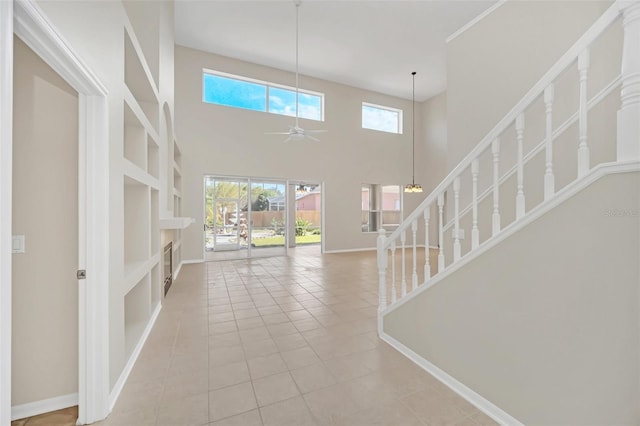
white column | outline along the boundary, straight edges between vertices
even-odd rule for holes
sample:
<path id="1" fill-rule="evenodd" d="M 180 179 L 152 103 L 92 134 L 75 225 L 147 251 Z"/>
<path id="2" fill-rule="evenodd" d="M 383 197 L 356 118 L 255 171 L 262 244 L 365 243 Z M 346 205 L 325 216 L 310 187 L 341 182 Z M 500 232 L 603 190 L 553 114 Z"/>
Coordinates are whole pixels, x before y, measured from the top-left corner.
<path id="1" fill-rule="evenodd" d="M 392 268 L 391 277 L 391 302 L 392 304 L 396 302 L 397 298 L 396 283 L 395 260 L 396 241 L 392 241 L 390 246 L 391 256 L 391 270 Z"/>
<path id="2" fill-rule="evenodd" d="M 493 173 L 493 202 L 492 225 L 492 236 L 494 236 L 500 232 L 501 226 L 501 222 L 499 210 L 499 165 L 500 143 L 499 139 L 497 137 L 492 143 Z"/>
<path id="3" fill-rule="evenodd" d="M 431 276 L 430 261 L 429 238 L 429 230 L 430 212 L 431 206 L 428 206 L 423 212 L 425 228 L 425 254 L 424 277 L 424 284 L 429 280 Z"/>
<path id="4" fill-rule="evenodd" d="M 624 38 L 621 77 L 622 75 L 621 106 L 617 118 L 617 161 L 640 161 L 640 2 L 630 1 L 618 1 L 623 16 Z"/>
<path id="5" fill-rule="evenodd" d="M 472 250 L 478 247 L 479 243 L 478 216 L 478 185 L 479 163 L 479 159 L 474 159 L 471 164 L 472 180 L 472 224 L 471 239 L 472 237 Z"/>
<path id="6" fill-rule="evenodd" d="M 582 177 L 588 172 L 590 168 L 589 149 L 587 143 L 588 108 L 587 105 L 587 76 L 589 65 L 589 50 L 587 47 L 578 57 L 579 83 L 579 136 L 578 159 L 578 177 Z"/>
<path id="7" fill-rule="evenodd" d="M 438 273 L 444 271 L 445 264 L 444 249 L 444 237 L 443 233 L 444 225 L 443 221 L 444 219 L 443 215 L 444 203 L 444 192 L 438 195 L 437 205 L 438 203 L 439 219 L 439 243 L 438 266 Z"/>
<path id="8" fill-rule="evenodd" d="M 555 192 L 555 183 L 553 171 L 553 137 L 552 114 L 552 110 L 554 98 L 554 85 L 550 84 L 544 91 L 544 99 L 546 115 L 546 128 L 545 151 L 545 164 L 544 187 L 544 199 L 547 200 L 553 196 Z"/>
<path id="9" fill-rule="evenodd" d="M 406 272 L 406 260 L 405 253 L 406 235 L 406 231 L 403 230 L 401 234 L 401 297 L 405 297 L 407 293 Z"/>
<path id="10" fill-rule="evenodd" d="M 461 248 L 459 238 L 460 229 L 459 222 L 459 201 L 460 181 L 460 177 L 455 178 L 453 183 L 454 195 L 454 233 L 455 233 L 453 249 L 454 249 L 453 257 L 455 263 L 461 256 Z"/>
<path id="11" fill-rule="evenodd" d="M 418 285 L 417 270 L 417 256 L 416 252 L 417 246 L 417 240 L 416 236 L 418 225 L 417 220 L 414 220 L 411 225 L 412 234 L 413 248 L 412 246 L 413 251 L 412 274 L 412 284 L 411 291 L 415 290 Z"/>
<path id="12" fill-rule="evenodd" d="M 388 258 L 387 252 L 384 248 L 384 244 L 386 239 L 385 230 L 381 228 L 378 232 L 377 243 L 377 261 L 379 280 L 379 305 L 378 310 L 379 312 L 385 309 L 387 305 L 386 288 L 386 274 Z"/>
<path id="13" fill-rule="evenodd" d="M 516 207 L 516 219 L 521 218 L 525 213 L 524 177 L 523 148 L 523 138 L 525 121 L 523 112 L 516 119 L 515 125 L 517 140 L 517 184 Z"/>

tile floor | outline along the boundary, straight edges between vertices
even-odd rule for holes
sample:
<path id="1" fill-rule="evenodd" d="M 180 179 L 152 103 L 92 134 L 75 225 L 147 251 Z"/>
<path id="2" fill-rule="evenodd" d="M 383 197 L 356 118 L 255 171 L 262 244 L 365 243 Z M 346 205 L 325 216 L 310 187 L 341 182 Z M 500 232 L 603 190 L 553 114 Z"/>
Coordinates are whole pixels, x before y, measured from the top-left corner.
<path id="1" fill-rule="evenodd" d="M 112 413 L 101 426 L 224 426 L 417 425 L 488 425 L 494 422 L 379 339 L 376 334 L 377 282 L 374 253 L 320 255 L 317 246 L 294 249 L 291 256 L 185 265 L 171 289 L 155 326 Z"/>

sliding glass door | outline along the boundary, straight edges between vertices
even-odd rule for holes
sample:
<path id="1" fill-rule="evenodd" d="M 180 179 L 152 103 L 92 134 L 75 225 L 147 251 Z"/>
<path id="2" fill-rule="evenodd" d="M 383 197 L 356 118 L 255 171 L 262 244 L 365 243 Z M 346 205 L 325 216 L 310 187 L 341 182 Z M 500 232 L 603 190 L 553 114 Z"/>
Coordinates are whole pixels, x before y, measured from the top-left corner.
<path id="1" fill-rule="evenodd" d="M 205 214 L 205 260 L 219 260 L 263 256 L 282 255 L 286 254 L 287 228 L 287 186 L 285 181 L 258 180 L 249 178 L 236 178 L 208 176 L 204 179 Z"/>

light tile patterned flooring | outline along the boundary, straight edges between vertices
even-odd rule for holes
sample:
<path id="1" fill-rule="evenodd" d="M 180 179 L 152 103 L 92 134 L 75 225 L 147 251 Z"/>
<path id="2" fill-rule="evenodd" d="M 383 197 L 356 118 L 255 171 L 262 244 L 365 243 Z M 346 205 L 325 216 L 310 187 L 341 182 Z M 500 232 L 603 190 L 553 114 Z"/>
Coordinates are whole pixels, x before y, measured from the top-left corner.
<path id="1" fill-rule="evenodd" d="M 101 426 L 204 426 L 226 426 L 407 425 L 486 425 L 494 422 L 378 338 L 376 334 L 377 282 L 374 253 L 320 255 L 317 246 L 294 249 L 291 256 L 185 265 L 171 289 L 155 326 L 112 413 Z"/>

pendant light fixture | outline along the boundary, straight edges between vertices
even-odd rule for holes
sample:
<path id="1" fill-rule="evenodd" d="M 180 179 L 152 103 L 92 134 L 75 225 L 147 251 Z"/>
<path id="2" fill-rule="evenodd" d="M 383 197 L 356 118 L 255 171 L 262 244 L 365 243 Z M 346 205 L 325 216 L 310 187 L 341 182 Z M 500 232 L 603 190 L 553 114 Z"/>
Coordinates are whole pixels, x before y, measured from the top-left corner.
<path id="1" fill-rule="evenodd" d="M 415 77 L 416 73 L 415 71 L 411 73 L 412 75 L 413 90 L 412 99 L 412 183 L 405 186 L 404 191 L 406 193 L 419 193 L 423 192 L 422 186 L 415 183 Z"/>

